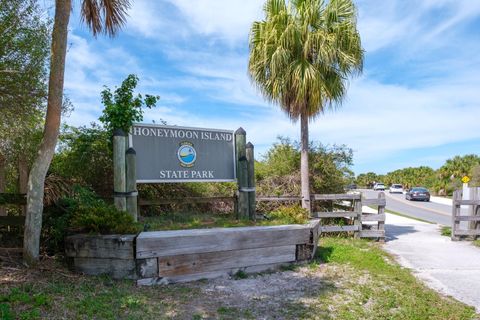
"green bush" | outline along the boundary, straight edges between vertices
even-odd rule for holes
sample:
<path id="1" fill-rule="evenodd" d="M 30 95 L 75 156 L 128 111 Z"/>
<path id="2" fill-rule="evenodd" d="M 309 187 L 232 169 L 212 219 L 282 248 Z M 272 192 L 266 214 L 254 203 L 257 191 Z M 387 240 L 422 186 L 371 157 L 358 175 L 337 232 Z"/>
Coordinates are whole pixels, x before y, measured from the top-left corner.
<path id="1" fill-rule="evenodd" d="M 309 214 L 307 210 L 303 208 L 299 205 L 294 205 L 290 206 L 283 206 L 272 212 L 267 215 L 268 220 L 274 220 L 282 224 L 303 224 L 308 222 L 309 218 Z"/>
<path id="2" fill-rule="evenodd" d="M 49 254 L 64 253 L 64 240 L 67 235 L 75 232 L 98 233 L 118 233 L 122 234 L 135 233 L 140 229 L 133 219 L 128 213 L 117 210 L 114 206 L 107 203 L 98 197 L 94 192 L 87 188 L 79 186 L 74 186 L 72 196 L 60 200 L 53 206 L 46 208 L 43 224 L 43 244 Z"/>
<path id="3" fill-rule="evenodd" d="M 134 221 L 133 217 L 126 212 L 117 210 L 114 206 L 105 204 L 105 205 L 93 207 L 83 206 L 79 207 L 74 213 L 72 221 L 72 227 L 82 232 L 106 234 L 112 233 L 119 234 L 137 233 L 139 230 Z"/>

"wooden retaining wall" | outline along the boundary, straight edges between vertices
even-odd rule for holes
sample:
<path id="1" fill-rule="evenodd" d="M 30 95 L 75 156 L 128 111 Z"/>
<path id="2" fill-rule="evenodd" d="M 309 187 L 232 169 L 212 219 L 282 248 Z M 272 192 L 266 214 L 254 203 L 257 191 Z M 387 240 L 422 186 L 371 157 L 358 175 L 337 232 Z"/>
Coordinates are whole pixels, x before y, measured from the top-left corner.
<path id="1" fill-rule="evenodd" d="M 319 237 L 319 220 L 314 220 L 304 225 L 293 225 L 254 227 L 222 228 L 169 231 L 143 232 L 138 235 L 115 235 L 99 236 L 77 235 L 66 238 L 66 255 L 72 259 L 74 270 L 91 275 L 107 274 L 114 278 L 137 279 L 137 284 L 146 285 L 191 281 L 206 278 L 212 278 L 224 275 L 232 275 L 240 271 L 248 273 L 275 269 L 282 265 L 310 260 L 314 255 Z"/>

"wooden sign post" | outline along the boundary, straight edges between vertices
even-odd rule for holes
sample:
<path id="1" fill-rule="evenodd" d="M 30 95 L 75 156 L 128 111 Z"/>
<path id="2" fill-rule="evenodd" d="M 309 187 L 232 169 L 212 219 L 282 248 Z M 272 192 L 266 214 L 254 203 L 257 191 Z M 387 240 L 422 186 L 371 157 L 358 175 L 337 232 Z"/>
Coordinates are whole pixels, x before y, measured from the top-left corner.
<path id="1" fill-rule="evenodd" d="M 126 135 L 124 131 L 120 129 L 116 129 L 113 133 L 113 159 L 114 181 L 114 204 L 117 209 L 122 211 L 126 211 L 126 200 L 125 196 L 126 188 L 126 166 L 125 162 L 126 158 Z"/>
<path id="2" fill-rule="evenodd" d="M 246 153 L 246 133 L 243 128 L 239 128 L 239 129 L 235 131 L 235 138 L 236 160 L 236 171 L 238 188 L 239 192 L 238 201 L 238 219 L 249 219 L 249 209 L 248 186 L 248 167 Z"/>
<path id="3" fill-rule="evenodd" d="M 254 145 L 249 141 L 246 146 L 247 169 L 248 173 L 248 185 L 249 191 L 248 189 L 249 212 L 249 216 L 250 220 L 256 220 L 256 198 L 255 184 L 254 161 L 255 163 L 254 156 Z"/>

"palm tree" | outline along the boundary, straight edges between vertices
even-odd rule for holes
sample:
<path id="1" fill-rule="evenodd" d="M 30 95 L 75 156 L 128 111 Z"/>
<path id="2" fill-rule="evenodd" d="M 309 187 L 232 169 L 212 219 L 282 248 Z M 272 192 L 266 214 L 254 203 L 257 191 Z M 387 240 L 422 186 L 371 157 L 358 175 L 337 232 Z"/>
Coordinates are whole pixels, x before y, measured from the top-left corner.
<path id="1" fill-rule="evenodd" d="M 349 75 L 361 73 L 363 65 L 363 52 L 359 34 L 356 27 L 356 10 L 352 0 L 331 0 L 327 2 L 320 0 L 290 0 L 287 5 L 284 0 L 268 0 L 264 6 L 265 20 L 253 22 L 250 34 L 250 47 L 249 70 L 250 77 L 267 100 L 278 104 L 294 123 L 300 119 L 301 129 L 301 164 L 302 206 L 310 211 L 310 197 L 308 155 L 308 121 L 321 114 L 328 108 L 332 108 L 340 104 L 346 93 L 346 82 Z"/>
<path id="2" fill-rule="evenodd" d="M 23 257 L 26 264 L 34 264 L 38 260 L 43 207 L 44 187 L 45 178 L 53 156 L 58 137 L 61 120 L 61 111 L 63 100 L 64 77 L 68 27 L 72 4 L 72 0 L 55 0 L 55 15 L 52 35 L 50 69 L 48 91 L 47 110 L 42 141 L 36 158 L 33 164 L 29 175 L 27 199 L 27 210 L 25 223 Z M 130 5 L 129 0 L 81 0 L 81 18 L 91 30 L 94 36 L 103 33 L 114 36 L 126 20 L 126 12 Z"/>

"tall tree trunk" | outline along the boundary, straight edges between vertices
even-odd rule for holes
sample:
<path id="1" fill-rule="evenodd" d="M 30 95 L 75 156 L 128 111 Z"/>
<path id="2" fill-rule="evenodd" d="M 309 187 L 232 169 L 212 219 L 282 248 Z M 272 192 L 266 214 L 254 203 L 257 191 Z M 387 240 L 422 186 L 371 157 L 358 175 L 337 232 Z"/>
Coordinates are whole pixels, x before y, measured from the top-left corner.
<path id="1" fill-rule="evenodd" d="M 45 178 L 53 156 L 58 137 L 61 118 L 61 111 L 63 96 L 65 62 L 69 19 L 71 11 L 71 0 L 56 0 L 54 25 L 52 33 L 51 58 L 46 119 L 42 141 L 36 158 L 31 169 L 28 182 L 27 205 L 27 210 L 25 224 L 23 256 L 24 262 L 28 265 L 34 264 L 38 261 L 40 245 L 40 237 L 42 224 L 42 220 L 44 189 Z"/>
<path id="2" fill-rule="evenodd" d="M 5 157 L 1 154 L 0 155 L 0 193 L 4 193 L 6 189 L 6 161 Z M 5 216 L 6 214 L 6 210 L 5 206 L 1 205 L 0 206 L 0 216 Z"/>
<path id="3" fill-rule="evenodd" d="M 308 151 L 309 147 L 308 122 L 308 115 L 301 114 L 301 181 L 302 203 L 302 207 L 306 209 L 311 213 L 310 196 L 309 171 Z"/>
<path id="4" fill-rule="evenodd" d="M 28 162 L 26 158 L 26 157 L 21 154 L 20 155 L 18 161 L 18 192 L 21 194 L 26 194 L 28 191 Z M 22 206 L 22 215 L 26 215 L 26 206 Z"/>

